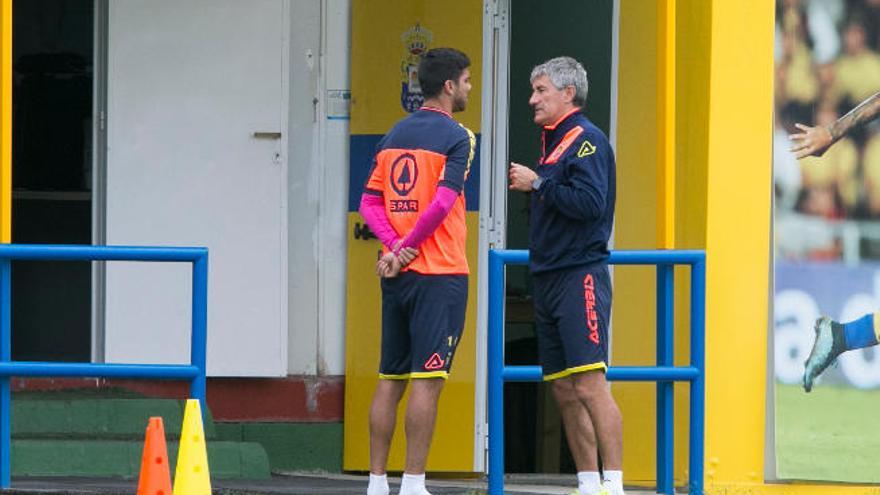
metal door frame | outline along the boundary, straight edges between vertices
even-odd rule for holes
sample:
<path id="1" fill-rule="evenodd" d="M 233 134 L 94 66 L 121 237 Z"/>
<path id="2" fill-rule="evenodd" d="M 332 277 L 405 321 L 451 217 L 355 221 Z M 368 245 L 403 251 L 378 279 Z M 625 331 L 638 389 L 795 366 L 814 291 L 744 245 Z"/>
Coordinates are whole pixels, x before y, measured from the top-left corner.
<path id="1" fill-rule="evenodd" d="M 92 152 L 92 244 L 98 246 L 106 245 L 107 141 L 107 110 L 109 7 L 109 0 L 94 0 L 93 87 Z M 91 269 L 92 290 L 91 305 L 91 362 L 100 363 L 104 362 L 105 339 L 106 261 L 93 261 Z"/>
<path id="2" fill-rule="evenodd" d="M 503 185 L 507 182 L 510 27 L 510 0 L 483 0 L 482 94 L 480 176 L 480 223 L 478 258 L 478 278 L 474 415 L 474 472 L 484 472 L 487 465 L 488 431 L 487 414 L 488 254 L 490 249 L 501 249 L 505 247 L 507 210 L 506 189 Z"/>

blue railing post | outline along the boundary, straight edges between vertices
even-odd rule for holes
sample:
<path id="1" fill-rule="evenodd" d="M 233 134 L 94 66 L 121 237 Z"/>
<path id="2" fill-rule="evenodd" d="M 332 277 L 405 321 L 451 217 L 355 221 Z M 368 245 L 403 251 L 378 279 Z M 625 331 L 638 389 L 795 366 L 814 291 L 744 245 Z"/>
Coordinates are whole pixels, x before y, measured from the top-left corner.
<path id="1" fill-rule="evenodd" d="M 501 254 L 493 250 L 489 254 L 489 294 L 495 295 L 489 298 L 488 327 L 488 422 L 488 479 L 489 495 L 503 495 L 504 457 L 504 420 L 503 407 L 504 381 L 503 377 L 504 357 L 504 303 L 505 283 L 504 262 Z"/>
<path id="2" fill-rule="evenodd" d="M 208 257 L 206 253 L 197 258 L 193 263 L 192 270 L 192 328 L 191 363 L 199 369 L 199 374 L 191 380 L 190 393 L 191 397 L 199 400 L 203 418 L 207 414 L 206 393 L 207 311 L 207 295 Z"/>
<path id="3" fill-rule="evenodd" d="M 689 484 L 689 494 L 703 495 L 704 463 L 705 393 L 705 301 L 706 297 L 705 282 L 705 254 L 691 268 L 691 345 L 690 354 L 691 365 L 697 368 L 700 372 L 699 376 L 690 383 L 690 429 L 689 462 L 690 475 Z"/>
<path id="4" fill-rule="evenodd" d="M 11 396 L 10 383 L 11 377 L 3 374 L 0 378 L 0 488 L 9 488 L 11 484 Z M 11 265 L 11 261 L 7 259 L 0 259 L 0 362 L 7 363 L 11 361 Z"/>
<path id="5" fill-rule="evenodd" d="M 657 363 L 654 367 L 632 366 L 615 366 L 608 369 L 606 379 L 613 381 L 657 381 L 657 436 L 657 471 L 658 493 L 674 494 L 673 381 L 688 381 L 691 385 L 690 391 L 689 484 L 690 494 L 703 495 L 705 368 L 705 253 L 701 251 L 664 250 L 660 251 L 613 251 L 609 257 L 608 264 L 643 265 L 657 265 Z M 537 382 L 542 379 L 540 366 L 504 366 L 504 264 L 528 264 L 528 252 L 515 250 L 491 250 L 489 254 L 488 377 L 488 419 L 489 423 L 488 460 L 488 495 L 504 495 L 504 430 L 503 389 L 505 381 Z M 673 334 L 674 308 L 674 267 L 677 263 L 691 265 L 691 361 L 689 366 L 674 366 L 674 341 Z"/>
<path id="6" fill-rule="evenodd" d="M 674 394 L 674 381 L 658 381 L 656 387 L 656 405 L 657 411 L 656 426 L 657 430 L 656 449 L 657 465 L 656 469 L 657 483 L 657 493 L 674 495 Z M 657 291 L 656 312 L 656 366 L 674 366 L 674 340 L 673 336 L 674 316 L 674 266 L 666 264 L 658 264 L 656 272 L 656 287 Z"/>

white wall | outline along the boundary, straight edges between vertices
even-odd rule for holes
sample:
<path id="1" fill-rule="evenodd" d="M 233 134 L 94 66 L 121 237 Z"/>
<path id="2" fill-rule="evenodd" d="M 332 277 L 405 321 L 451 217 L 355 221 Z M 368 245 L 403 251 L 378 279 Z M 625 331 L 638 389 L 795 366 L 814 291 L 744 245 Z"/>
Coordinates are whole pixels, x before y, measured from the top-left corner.
<path id="1" fill-rule="evenodd" d="M 328 90 L 349 90 L 350 16 L 350 0 L 293 0 L 291 4 L 289 143 L 288 158 L 289 294 L 288 327 L 289 373 L 293 375 L 344 375 L 344 322 L 345 308 L 348 174 L 349 149 L 348 120 L 327 119 L 336 113 L 327 98 Z"/>
<path id="2" fill-rule="evenodd" d="M 290 17 L 289 81 L 288 158 L 288 284 L 288 369 L 290 374 L 315 374 L 317 366 L 318 280 L 317 222 L 320 196 L 318 189 L 320 168 L 317 164 L 319 133 L 313 101 L 318 93 L 320 38 L 320 0 L 296 0 L 291 2 Z"/>
<path id="3" fill-rule="evenodd" d="M 347 269 L 347 241 L 351 234 L 347 232 L 349 159 L 349 120 L 339 118 L 339 98 L 334 99 L 329 91 L 338 96 L 339 90 L 350 91 L 350 64 L 351 0 L 324 0 L 324 37 L 322 59 L 324 93 L 321 102 L 323 115 L 323 177 L 321 207 L 319 214 L 319 251 L 321 258 L 319 269 L 320 296 L 318 338 L 318 374 L 339 375 L 344 374 L 345 321 Z"/>

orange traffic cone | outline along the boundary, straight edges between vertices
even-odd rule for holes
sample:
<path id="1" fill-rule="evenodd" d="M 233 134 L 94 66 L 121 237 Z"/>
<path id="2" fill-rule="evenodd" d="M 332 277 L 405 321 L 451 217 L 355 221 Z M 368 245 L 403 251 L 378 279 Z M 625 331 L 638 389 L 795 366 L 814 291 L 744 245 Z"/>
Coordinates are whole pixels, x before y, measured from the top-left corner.
<path id="1" fill-rule="evenodd" d="M 172 488 L 163 423 L 162 417 L 151 417 L 147 428 L 143 453 L 137 495 L 172 495 Z"/>

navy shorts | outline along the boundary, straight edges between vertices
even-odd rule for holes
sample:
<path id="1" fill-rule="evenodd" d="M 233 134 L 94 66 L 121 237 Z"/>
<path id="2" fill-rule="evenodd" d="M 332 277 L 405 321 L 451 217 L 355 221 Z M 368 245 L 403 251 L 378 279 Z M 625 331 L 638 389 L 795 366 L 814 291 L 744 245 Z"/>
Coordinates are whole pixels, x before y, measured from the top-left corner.
<path id="1" fill-rule="evenodd" d="M 603 371 L 607 369 L 608 353 L 608 333 L 612 295 L 611 283 L 607 263 L 602 262 L 580 267 L 533 275 L 535 313 L 540 361 L 543 369 L 544 380 L 552 380 L 580 372 L 599 369 Z"/>
<path id="2" fill-rule="evenodd" d="M 382 340 L 380 370 L 380 379 L 396 379 L 448 377 L 455 351 L 464 327 L 468 288 L 468 275 L 426 275 L 408 271 L 400 273 L 397 277 L 381 279 L 382 297 Z"/>

